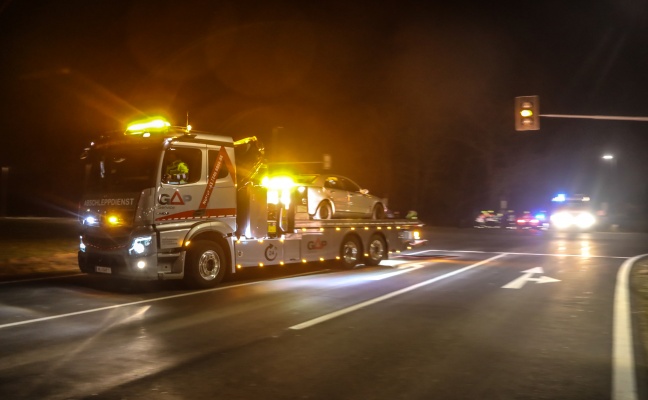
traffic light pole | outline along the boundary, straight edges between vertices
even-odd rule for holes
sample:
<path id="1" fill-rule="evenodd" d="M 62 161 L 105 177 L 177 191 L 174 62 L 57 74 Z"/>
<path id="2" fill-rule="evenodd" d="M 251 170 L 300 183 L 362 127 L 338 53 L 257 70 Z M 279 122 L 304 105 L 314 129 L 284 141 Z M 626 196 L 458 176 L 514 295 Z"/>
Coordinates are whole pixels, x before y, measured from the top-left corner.
<path id="1" fill-rule="evenodd" d="M 589 115 L 574 115 L 552 114 L 540 114 L 540 117 L 561 118 L 582 119 L 605 120 L 635 121 L 648 121 L 648 117 L 637 117 L 615 116 L 611 116 Z"/>

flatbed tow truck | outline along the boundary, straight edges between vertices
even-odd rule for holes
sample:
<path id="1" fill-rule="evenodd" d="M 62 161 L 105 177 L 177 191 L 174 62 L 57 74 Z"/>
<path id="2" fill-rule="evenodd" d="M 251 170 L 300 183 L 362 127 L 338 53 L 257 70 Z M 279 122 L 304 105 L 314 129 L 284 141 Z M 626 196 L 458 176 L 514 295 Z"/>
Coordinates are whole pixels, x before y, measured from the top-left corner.
<path id="1" fill-rule="evenodd" d="M 420 221 L 407 219 L 366 219 L 314 220 L 308 213 L 306 188 L 292 183 L 289 178 L 268 176 L 263 147 L 255 137 L 235 141 L 230 137 L 194 131 L 189 127 L 174 127 L 161 117 L 129 125 L 124 133 L 105 135 L 85 149 L 82 158 L 86 173 L 83 197 L 78 211 L 81 230 L 78 263 L 82 272 L 134 280 L 155 280 L 182 279 L 193 288 L 207 288 L 215 286 L 228 274 L 244 268 L 297 263 L 332 262 L 339 267 L 350 269 L 360 264 L 377 265 L 392 254 L 423 242 L 419 235 Z M 282 186 L 267 183 L 274 180 Z"/>

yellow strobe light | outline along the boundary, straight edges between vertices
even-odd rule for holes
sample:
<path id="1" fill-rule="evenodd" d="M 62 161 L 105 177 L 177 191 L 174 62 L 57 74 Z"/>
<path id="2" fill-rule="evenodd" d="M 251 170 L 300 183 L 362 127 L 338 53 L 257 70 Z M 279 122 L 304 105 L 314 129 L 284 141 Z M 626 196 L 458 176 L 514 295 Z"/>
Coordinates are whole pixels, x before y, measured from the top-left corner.
<path id="1" fill-rule="evenodd" d="M 140 134 L 149 133 L 149 131 L 161 131 L 165 130 L 170 127 L 170 123 L 164 119 L 159 117 L 157 117 L 150 119 L 136 122 L 129 125 L 126 130 L 126 134 Z"/>

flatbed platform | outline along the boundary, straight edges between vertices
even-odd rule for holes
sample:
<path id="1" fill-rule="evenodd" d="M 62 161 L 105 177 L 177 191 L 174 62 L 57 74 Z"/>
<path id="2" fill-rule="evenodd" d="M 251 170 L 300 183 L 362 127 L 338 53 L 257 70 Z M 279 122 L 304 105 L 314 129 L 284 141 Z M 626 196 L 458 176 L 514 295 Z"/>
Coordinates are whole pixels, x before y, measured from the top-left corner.
<path id="1" fill-rule="evenodd" d="M 295 228 L 333 228 L 338 227 L 342 228 L 355 227 L 376 227 L 380 226 L 399 227 L 405 226 L 409 227 L 416 226 L 423 226 L 422 222 L 418 220 L 406 219 L 382 219 L 378 220 L 370 219 L 341 219 L 319 220 L 309 220 L 295 219 Z"/>

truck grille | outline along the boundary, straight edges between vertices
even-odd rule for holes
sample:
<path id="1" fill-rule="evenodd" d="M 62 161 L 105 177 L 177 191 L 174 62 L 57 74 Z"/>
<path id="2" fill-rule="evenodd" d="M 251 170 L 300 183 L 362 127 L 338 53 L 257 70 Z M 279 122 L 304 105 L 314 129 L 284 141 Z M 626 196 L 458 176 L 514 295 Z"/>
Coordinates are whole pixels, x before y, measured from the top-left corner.
<path id="1" fill-rule="evenodd" d="M 112 250 L 119 249 L 127 247 L 130 243 L 130 236 L 106 237 L 101 237 L 89 235 L 85 235 L 84 238 L 84 244 L 87 246 L 96 248 L 102 250 Z"/>

